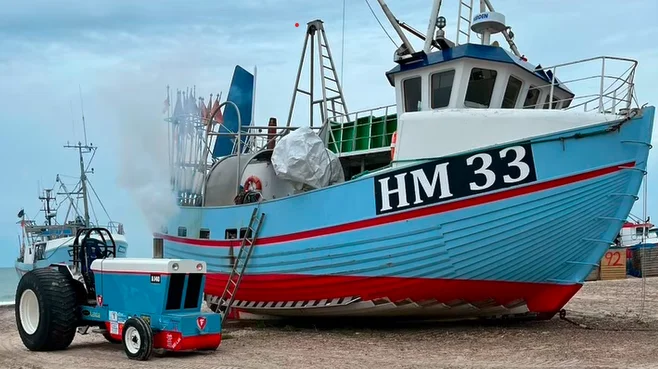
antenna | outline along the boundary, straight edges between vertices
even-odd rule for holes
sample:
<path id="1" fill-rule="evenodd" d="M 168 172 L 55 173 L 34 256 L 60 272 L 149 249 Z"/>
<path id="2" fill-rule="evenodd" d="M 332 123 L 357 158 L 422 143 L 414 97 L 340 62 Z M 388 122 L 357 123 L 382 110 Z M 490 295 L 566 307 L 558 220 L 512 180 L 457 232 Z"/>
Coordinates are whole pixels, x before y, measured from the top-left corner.
<path id="1" fill-rule="evenodd" d="M 87 144 L 86 125 L 84 114 L 83 100 L 82 98 L 81 87 L 79 84 L 79 91 L 81 107 L 82 121 L 84 135 L 85 147 Z"/>

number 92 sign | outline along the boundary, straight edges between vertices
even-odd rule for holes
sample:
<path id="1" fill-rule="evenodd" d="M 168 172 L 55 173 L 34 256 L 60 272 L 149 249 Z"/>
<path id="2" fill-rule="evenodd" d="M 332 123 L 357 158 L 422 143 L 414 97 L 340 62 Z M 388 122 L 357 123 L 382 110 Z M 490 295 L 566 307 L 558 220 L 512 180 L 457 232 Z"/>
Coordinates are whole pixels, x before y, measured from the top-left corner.
<path id="1" fill-rule="evenodd" d="M 509 187 L 533 182 L 537 180 L 534 160 L 531 145 L 526 143 L 446 158 L 439 159 L 385 173 L 374 177 L 376 210 L 378 214 L 389 213 L 493 191 Z"/>

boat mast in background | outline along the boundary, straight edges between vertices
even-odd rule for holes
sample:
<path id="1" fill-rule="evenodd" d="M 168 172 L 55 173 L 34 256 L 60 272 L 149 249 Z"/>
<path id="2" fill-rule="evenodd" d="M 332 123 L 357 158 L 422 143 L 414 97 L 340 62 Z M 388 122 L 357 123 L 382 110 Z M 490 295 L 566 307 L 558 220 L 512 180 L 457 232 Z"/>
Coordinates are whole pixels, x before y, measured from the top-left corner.
<path id="1" fill-rule="evenodd" d="M 68 143 L 63 147 L 68 148 L 77 149 L 79 154 L 80 174 L 80 180 L 81 188 L 79 192 L 78 192 L 82 197 L 84 208 L 84 215 L 85 227 L 89 227 L 90 225 L 89 208 L 87 186 L 87 178 L 86 174 L 94 172 L 93 167 L 90 172 L 86 170 L 84 163 L 84 159 L 83 154 L 89 153 L 93 153 L 94 155 L 97 148 L 90 144 L 89 145 L 78 142 L 78 145 L 69 145 Z M 70 195 L 68 192 L 66 195 Z"/>

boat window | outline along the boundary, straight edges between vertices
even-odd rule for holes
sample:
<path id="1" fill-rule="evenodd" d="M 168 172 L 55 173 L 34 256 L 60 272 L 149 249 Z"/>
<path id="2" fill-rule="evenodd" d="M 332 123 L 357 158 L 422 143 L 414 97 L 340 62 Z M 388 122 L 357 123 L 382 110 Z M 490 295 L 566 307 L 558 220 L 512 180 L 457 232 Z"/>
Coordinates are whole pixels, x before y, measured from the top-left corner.
<path id="1" fill-rule="evenodd" d="M 550 96 L 550 92 L 546 97 L 544 102 L 543 109 L 549 109 Z M 552 105 L 551 109 L 556 109 L 558 103 L 558 99 L 554 94 L 552 101 Z"/>
<path id="2" fill-rule="evenodd" d="M 421 101 L 422 103 L 421 94 L 421 77 L 415 77 L 404 80 L 403 85 L 404 101 L 405 107 L 405 112 L 412 112 L 421 110 Z"/>
<path id="3" fill-rule="evenodd" d="M 535 108 L 540 95 L 540 91 L 537 87 L 531 86 L 527 93 L 524 103 L 524 109 L 533 109 Z"/>
<path id="4" fill-rule="evenodd" d="M 449 105 L 455 72 L 454 70 L 453 70 L 436 73 L 431 75 L 431 108 L 434 109 L 445 107 Z"/>
<path id="5" fill-rule="evenodd" d="M 45 253 L 46 243 L 39 243 L 35 245 L 35 259 L 38 260 L 43 260 L 45 257 Z"/>
<path id="6" fill-rule="evenodd" d="M 484 69 L 480 68 L 473 68 L 470 77 L 465 99 L 464 103 L 466 107 L 473 108 L 488 108 L 490 104 L 497 74 L 495 70 Z"/>
<path id="7" fill-rule="evenodd" d="M 187 232 L 186 227 L 178 227 L 178 236 L 181 237 L 187 237 Z"/>
<path id="8" fill-rule="evenodd" d="M 515 108 L 516 104 L 522 86 L 522 82 L 520 79 L 510 76 L 508 82 L 504 95 L 501 108 Z"/>
<path id="9" fill-rule="evenodd" d="M 237 237 L 238 230 L 236 229 L 226 229 L 225 232 L 225 239 L 236 239 Z"/>
<path id="10" fill-rule="evenodd" d="M 642 236 L 644 232 L 642 227 L 636 227 L 636 235 L 638 236 Z"/>
<path id="11" fill-rule="evenodd" d="M 245 237 L 250 238 L 252 237 L 252 233 L 250 229 L 247 227 L 243 227 L 245 228 L 240 228 L 240 233 L 239 235 L 240 239 L 244 239 Z"/>
<path id="12" fill-rule="evenodd" d="M 199 232 L 199 238 L 202 239 L 209 239 L 210 237 L 210 230 L 205 228 L 201 228 Z"/>

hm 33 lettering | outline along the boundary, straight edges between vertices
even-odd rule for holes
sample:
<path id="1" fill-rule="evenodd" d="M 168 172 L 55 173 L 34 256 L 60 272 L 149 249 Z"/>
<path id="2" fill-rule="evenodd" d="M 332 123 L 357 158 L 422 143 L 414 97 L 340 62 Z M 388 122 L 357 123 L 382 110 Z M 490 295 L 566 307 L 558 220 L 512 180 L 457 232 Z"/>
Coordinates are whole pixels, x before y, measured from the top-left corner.
<path id="1" fill-rule="evenodd" d="M 400 211 L 475 195 L 537 181 L 535 165 L 531 145 L 526 143 L 507 147 L 492 149 L 473 154 L 473 153 L 435 160 L 389 172 L 374 177 L 376 210 L 377 215 Z"/>

